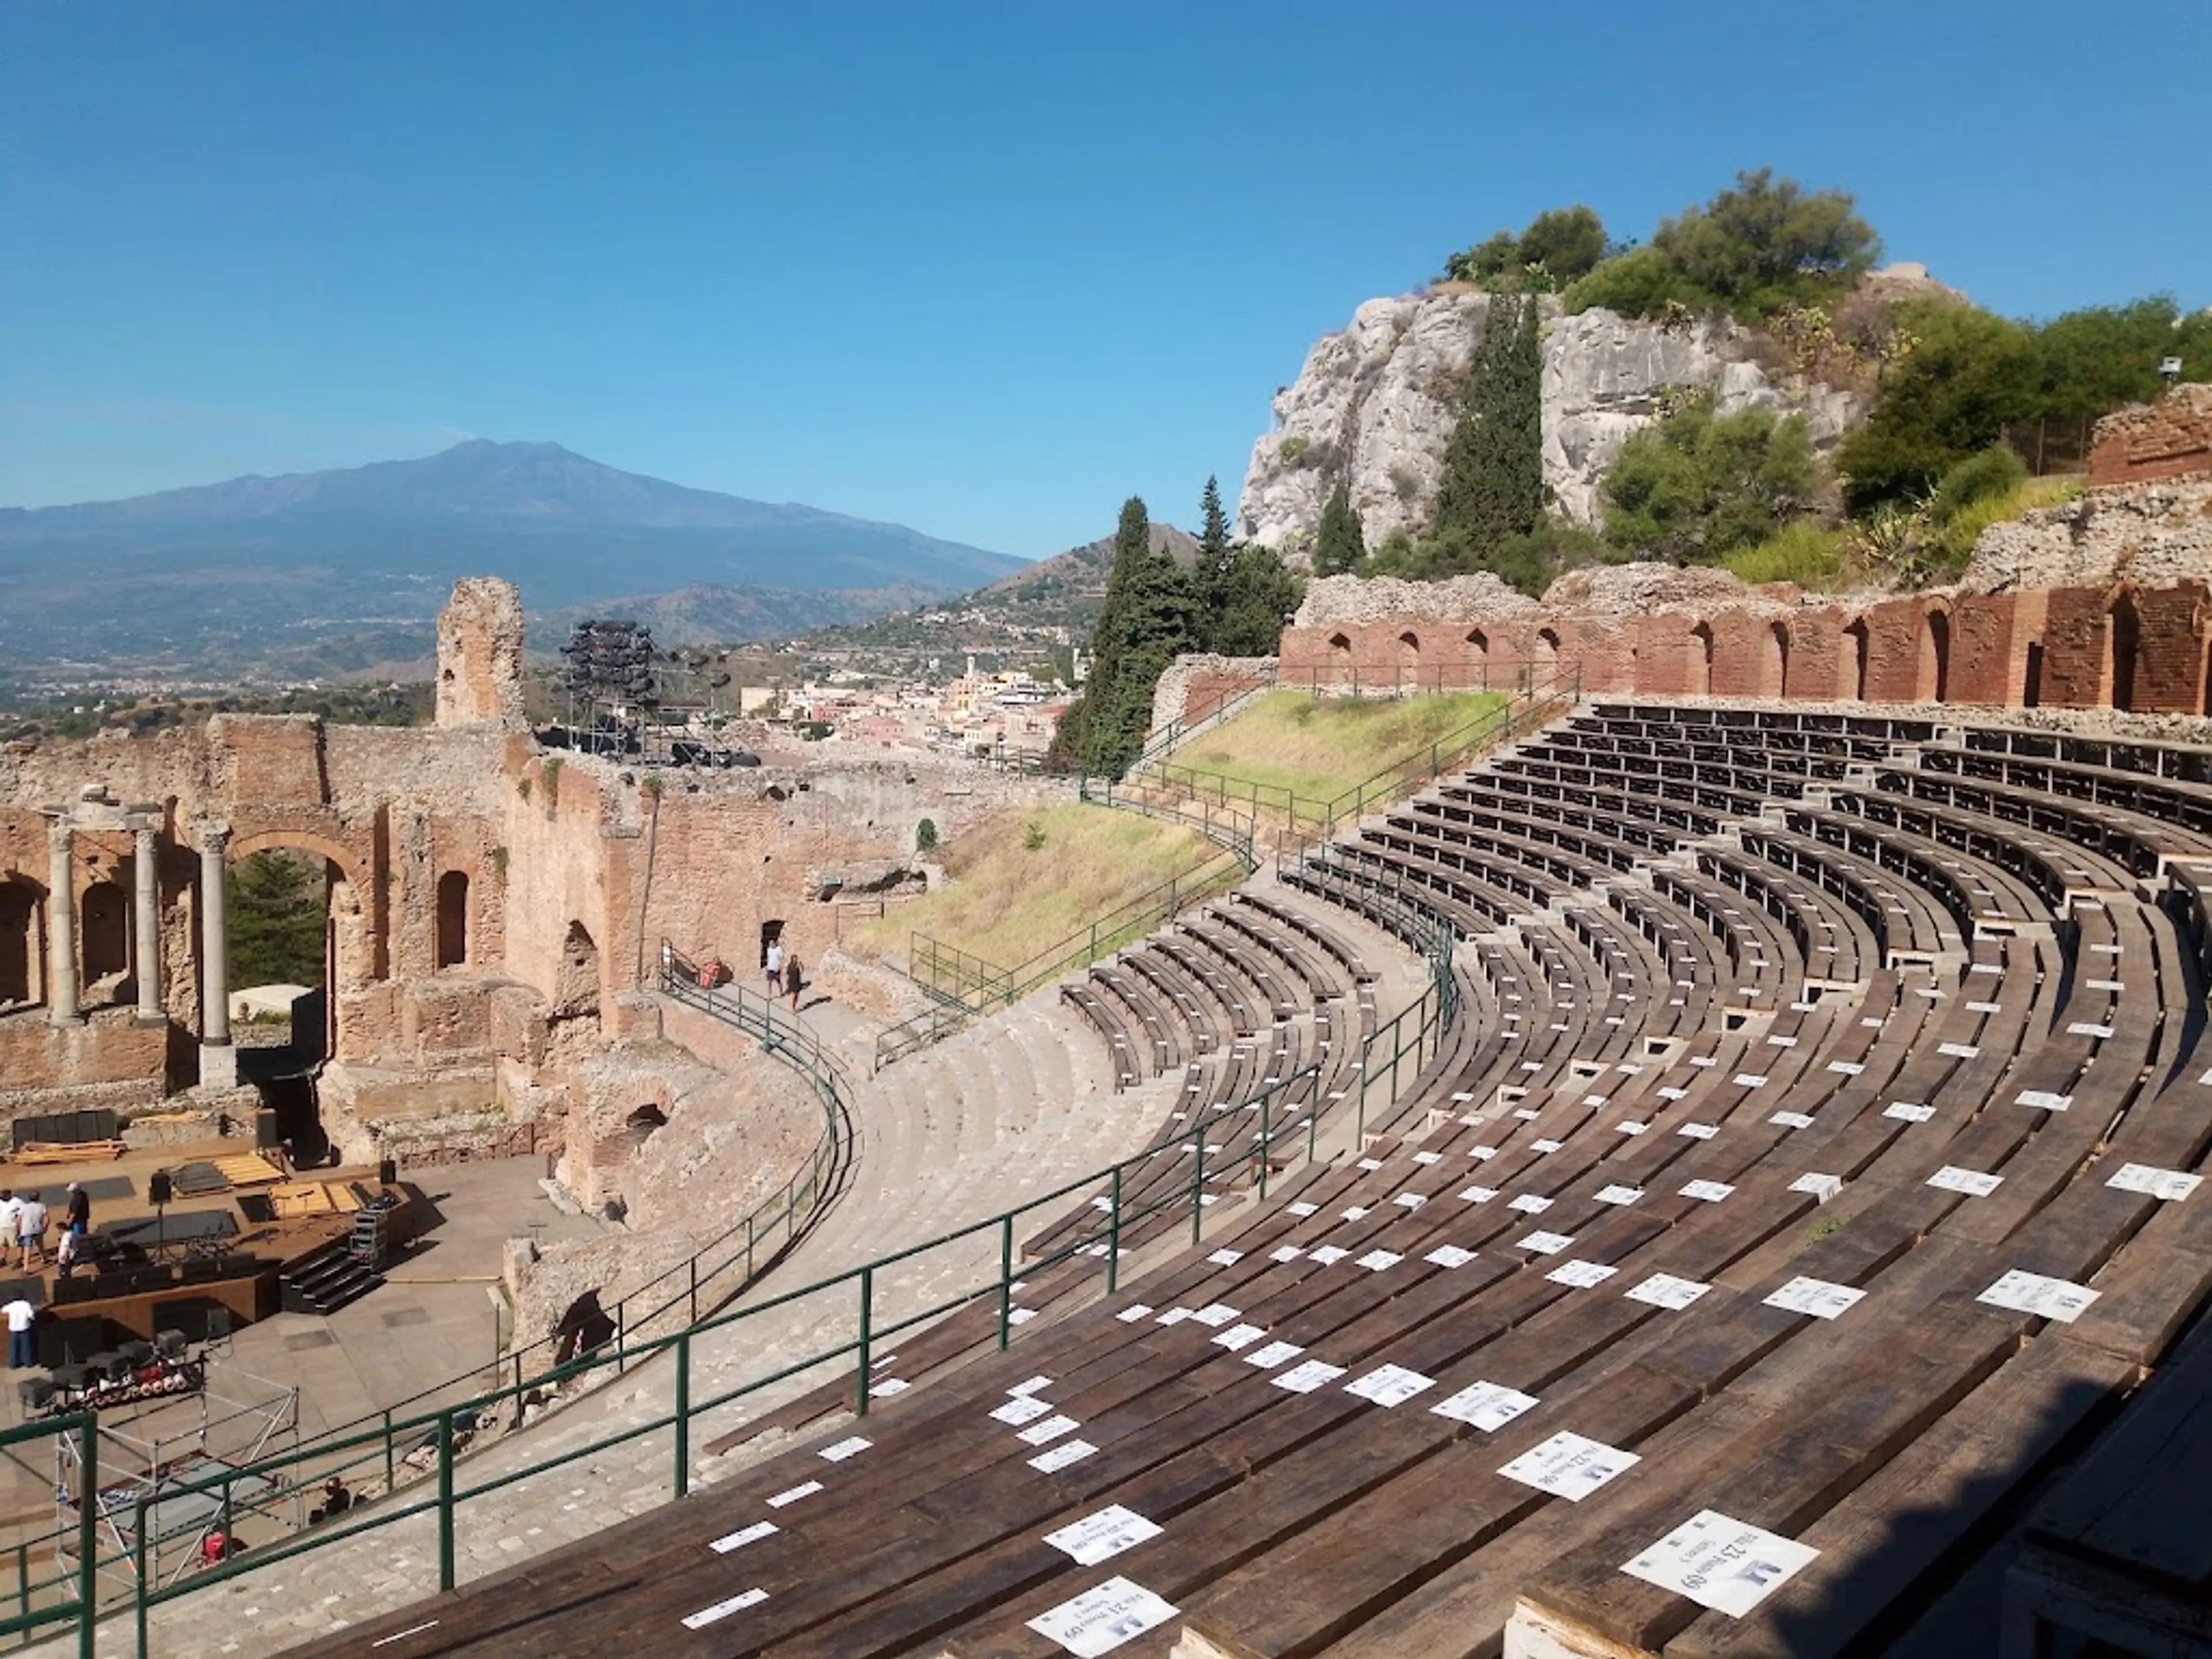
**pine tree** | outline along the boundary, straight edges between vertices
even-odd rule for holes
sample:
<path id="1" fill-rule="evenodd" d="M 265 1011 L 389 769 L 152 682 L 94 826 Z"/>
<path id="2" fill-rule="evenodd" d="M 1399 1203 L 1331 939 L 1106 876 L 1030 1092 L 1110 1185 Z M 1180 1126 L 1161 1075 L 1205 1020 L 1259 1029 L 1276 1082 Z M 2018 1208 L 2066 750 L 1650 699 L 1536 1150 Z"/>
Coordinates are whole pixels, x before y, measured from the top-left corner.
<path id="1" fill-rule="evenodd" d="M 1230 565 L 1221 602 L 1208 608 L 1203 619 L 1209 631 L 1209 648 L 1225 656 L 1273 656 L 1279 649 L 1282 627 L 1301 602 L 1304 586 L 1273 550 L 1260 546 L 1239 545 Z"/>
<path id="2" fill-rule="evenodd" d="M 1091 664 L 1083 691 L 1063 716 L 1050 753 L 1054 762 L 1093 774 L 1118 777 L 1141 750 L 1150 723 L 1152 694 L 1159 675 L 1175 655 L 1200 644 L 1196 605 L 1190 580 L 1169 553 L 1152 551 L 1148 514 L 1141 498 L 1131 497 L 1123 506 L 1116 533 L 1115 555 L 1091 647 Z"/>
<path id="3" fill-rule="evenodd" d="M 320 985 L 324 977 L 326 925 L 325 888 L 311 859 L 288 851 L 276 850 L 252 855 L 237 864 L 227 888 L 226 923 L 232 983 L 240 988 L 267 984 Z"/>
<path id="4" fill-rule="evenodd" d="M 1194 574 L 1194 586 L 1202 605 L 1211 611 L 1226 599 L 1230 572 L 1236 550 L 1215 477 L 1210 475 L 1202 491 L 1200 507 L 1200 526 Z"/>
<path id="5" fill-rule="evenodd" d="M 1317 577 L 1348 573 L 1355 569 L 1366 556 L 1361 520 L 1350 503 L 1347 486 L 1340 483 L 1326 502 L 1317 536 L 1311 567 Z"/>
<path id="6" fill-rule="evenodd" d="M 1484 333 L 1473 355 L 1462 411 L 1447 448 L 1438 495 L 1434 533 L 1437 574 L 1495 568 L 1490 556 L 1503 543 L 1533 532 L 1542 520 L 1544 499 L 1541 466 L 1540 369 L 1537 305 L 1533 296 L 1492 295 Z"/>

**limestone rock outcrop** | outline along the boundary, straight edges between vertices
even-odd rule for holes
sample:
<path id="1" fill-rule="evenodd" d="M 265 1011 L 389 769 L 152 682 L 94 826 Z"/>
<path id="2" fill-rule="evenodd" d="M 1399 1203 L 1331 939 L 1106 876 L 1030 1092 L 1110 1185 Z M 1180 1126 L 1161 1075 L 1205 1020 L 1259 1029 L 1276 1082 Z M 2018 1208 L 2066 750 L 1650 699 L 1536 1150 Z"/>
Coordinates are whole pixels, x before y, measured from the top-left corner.
<path id="1" fill-rule="evenodd" d="M 1470 359 L 1490 314 L 1491 295 L 1457 284 L 1417 295 L 1371 300 L 1359 307 L 1349 327 L 1316 343 L 1297 380 L 1273 398 L 1274 428 L 1255 442 L 1239 501 L 1239 532 L 1297 561 L 1316 532 L 1325 501 L 1340 481 L 1347 485 L 1370 547 L 1397 528 L 1418 535 L 1429 523 Z M 1750 357 L 1747 331 L 1717 319 L 1675 330 L 1599 310 L 1565 316 L 1547 300 L 1542 346 L 1541 410 L 1545 479 L 1563 514 L 1580 524 L 1597 521 L 1599 481 L 1629 434 L 1659 415 L 1668 387 L 1711 388 L 1724 412 L 1753 406 L 1803 412 L 1817 445 L 1832 442 L 1858 414 L 1853 397 L 1814 382 L 1772 377 Z"/>

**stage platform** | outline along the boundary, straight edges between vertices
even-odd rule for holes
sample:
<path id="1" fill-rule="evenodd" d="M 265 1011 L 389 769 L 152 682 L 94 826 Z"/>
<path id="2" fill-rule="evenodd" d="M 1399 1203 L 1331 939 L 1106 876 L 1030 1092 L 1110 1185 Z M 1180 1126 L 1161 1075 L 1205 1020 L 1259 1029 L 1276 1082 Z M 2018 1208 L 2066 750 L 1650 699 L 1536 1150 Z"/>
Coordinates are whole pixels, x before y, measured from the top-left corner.
<path id="1" fill-rule="evenodd" d="M 40 1360 L 46 1367 L 85 1358 L 130 1336 L 150 1340 L 157 1328 L 179 1329 L 197 1341 L 223 1324 L 233 1329 L 276 1312 L 281 1274 L 348 1238 L 356 1211 L 388 1193 L 394 1200 L 386 1239 L 398 1244 L 420 1231 L 421 1211 L 404 1186 L 384 1187 L 374 1166 L 343 1166 L 292 1173 L 242 1139 L 232 1138 L 95 1155 L 79 1162 L 0 1163 L 0 1186 L 40 1195 L 52 1213 L 45 1262 L 24 1273 L 12 1248 L 0 1260 L 0 1300 L 21 1293 L 41 1309 Z M 93 1238 L 106 1242 L 92 1272 L 82 1265 L 64 1279 L 54 1261 L 70 1181 L 79 1182 L 91 1197 Z M 151 1176 L 189 1168 L 204 1187 L 211 1169 L 241 1183 L 175 1197 L 165 1206 L 150 1202 Z"/>

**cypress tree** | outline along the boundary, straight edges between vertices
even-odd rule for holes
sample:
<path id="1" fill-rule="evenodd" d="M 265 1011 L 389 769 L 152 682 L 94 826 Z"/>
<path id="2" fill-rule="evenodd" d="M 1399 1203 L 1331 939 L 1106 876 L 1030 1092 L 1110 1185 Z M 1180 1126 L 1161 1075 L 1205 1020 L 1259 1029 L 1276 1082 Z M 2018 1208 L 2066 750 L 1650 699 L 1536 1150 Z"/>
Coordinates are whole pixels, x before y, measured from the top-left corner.
<path id="1" fill-rule="evenodd" d="M 1363 526 L 1358 514 L 1350 503 L 1347 485 L 1340 483 L 1326 501 L 1317 536 L 1311 567 L 1317 577 L 1348 573 L 1357 568 L 1365 556 Z"/>
<path id="2" fill-rule="evenodd" d="M 1152 551 L 1147 510 L 1142 499 L 1132 496 L 1121 507 L 1111 570 L 1091 647 L 1092 659 L 1083 691 L 1063 715 L 1050 753 L 1056 763 L 1117 778 L 1139 754 L 1150 724 L 1151 697 L 1159 675 L 1175 655 L 1200 643 L 1192 585 L 1170 553 Z"/>
<path id="3" fill-rule="evenodd" d="M 1492 295 L 1484 333 L 1472 357 L 1462 410 L 1448 447 L 1438 495 L 1434 535 L 1443 573 L 1494 568 L 1490 557 L 1501 543 L 1533 532 L 1542 520 L 1544 499 L 1541 468 L 1540 368 L 1537 303 L 1531 295 Z"/>

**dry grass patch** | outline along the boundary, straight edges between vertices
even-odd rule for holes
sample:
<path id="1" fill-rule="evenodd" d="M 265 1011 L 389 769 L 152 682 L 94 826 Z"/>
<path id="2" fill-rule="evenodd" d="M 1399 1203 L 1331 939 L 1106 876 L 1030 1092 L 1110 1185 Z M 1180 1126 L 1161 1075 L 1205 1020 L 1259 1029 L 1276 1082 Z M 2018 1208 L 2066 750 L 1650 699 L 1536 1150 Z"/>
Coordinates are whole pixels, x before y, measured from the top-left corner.
<path id="1" fill-rule="evenodd" d="M 1079 804 L 1003 812 L 946 841 L 940 852 L 949 879 L 944 887 L 845 934 L 848 945 L 871 956 L 907 950 L 911 933 L 922 932 L 1003 968 L 1012 968 L 1087 928 L 1095 921 L 1218 852 L 1194 830 L 1127 812 Z"/>
<path id="2" fill-rule="evenodd" d="M 1287 791 L 1316 803 L 1330 799 L 1436 741 L 1462 730 L 1510 700 L 1501 692 L 1429 695 L 1390 701 L 1343 697 L 1315 697 L 1304 692 L 1278 690 L 1255 699 L 1233 717 L 1189 742 L 1171 757 L 1170 766 L 1219 774 L 1273 791 Z"/>

